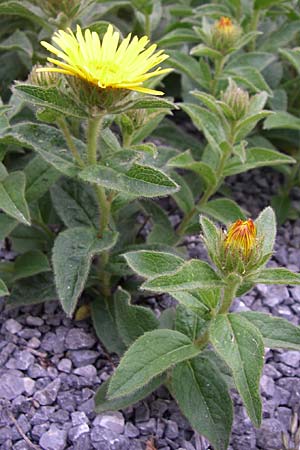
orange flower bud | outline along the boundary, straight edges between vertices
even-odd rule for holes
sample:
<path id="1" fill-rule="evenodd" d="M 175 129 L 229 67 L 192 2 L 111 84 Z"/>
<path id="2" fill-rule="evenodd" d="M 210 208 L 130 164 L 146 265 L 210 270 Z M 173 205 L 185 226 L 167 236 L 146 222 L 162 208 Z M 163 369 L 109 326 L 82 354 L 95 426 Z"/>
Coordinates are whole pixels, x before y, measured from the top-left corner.
<path id="1" fill-rule="evenodd" d="M 256 237 L 257 233 L 256 231 L 256 227 L 252 219 L 244 221 L 240 219 L 233 224 L 229 227 L 227 235 L 225 239 L 225 243 L 226 249 L 237 250 L 241 252 L 243 256 L 248 257 L 252 250 L 255 246 L 256 242 Z"/>
<path id="2" fill-rule="evenodd" d="M 222 16 L 216 24 L 216 27 L 220 30 L 224 31 L 225 32 L 232 32 L 234 26 L 230 18 Z"/>

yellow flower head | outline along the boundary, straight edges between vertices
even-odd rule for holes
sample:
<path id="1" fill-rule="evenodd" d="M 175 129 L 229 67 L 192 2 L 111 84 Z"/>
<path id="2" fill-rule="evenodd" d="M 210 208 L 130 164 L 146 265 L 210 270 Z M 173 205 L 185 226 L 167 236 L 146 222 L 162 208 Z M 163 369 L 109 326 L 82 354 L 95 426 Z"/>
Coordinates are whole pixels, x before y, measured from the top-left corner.
<path id="1" fill-rule="evenodd" d="M 240 252 L 247 257 L 255 246 L 256 242 L 256 237 L 257 233 L 256 231 L 256 227 L 252 219 L 245 220 L 247 221 L 238 220 L 233 224 L 229 227 L 227 235 L 225 239 L 225 244 L 226 248 L 232 250 L 236 250 Z"/>
<path id="2" fill-rule="evenodd" d="M 77 25 L 77 31 L 75 35 L 70 28 L 66 31 L 60 30 L 53 35 L 53 42 L 58 46 L 56 47 L 44 41 L 40 42 L 45 48 L 56 55 L 60 60 L 49 57 L 48 61 L 56 66 L 52 68 L 47 67 L 37 70 L 47 72 L 58 72 L 81 79 L 88 83 L 103 89 L 120 89 L 131 90 L 156 95 L 163 95 L 163 92 L 143 87 L 143 83 L 152 77 L 169 72 L 172 69 L 163 69 L 159 68 L 149 71 L 169 57 L 162 50 L 155 52 L 157 45 L 153 44 L 146 49 L 149 40 L 147 36 L 139 38 L 135 35 L 132 39 L 130 34 L 119 44 L 120 34 L 113 30 L 112 24 L 108 26 L 107 30 L 101 42 L 98 34 L 88 29 L 83 33 L 79 25 Z"/>

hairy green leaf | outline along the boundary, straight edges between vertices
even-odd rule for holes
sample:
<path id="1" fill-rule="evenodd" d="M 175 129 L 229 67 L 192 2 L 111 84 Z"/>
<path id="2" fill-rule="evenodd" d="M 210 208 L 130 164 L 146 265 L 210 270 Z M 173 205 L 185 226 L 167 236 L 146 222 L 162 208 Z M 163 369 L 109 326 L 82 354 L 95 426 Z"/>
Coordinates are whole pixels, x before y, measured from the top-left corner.
<path id="1" fill-rule="evenodd" d="M 175 270 L 179 267 L 184 263 L 183 259 L 171 253 L 160 252 L 158 251 L 141 250 L 135 251 L 127 252 L 124 256 L 129 266 L 137 273 L 141 276 L 146 277 L 146 278 L 156 276 L 166 272 L 171 272 Z"/>
<path id="2" fill-rule="evenodd" d="M 131 394 L 151 381 L 156 376 L 162 373 L 174 364 L 192 358 L 198 354 L 200 350 L 192 342 L 189 338 L 181 333 L 171 330 L 161 329 L 148 332 L 136 340 L 124 355 L 116 371 L 112 377 L 108 391 L 108 398 L 112 399 Z"/>

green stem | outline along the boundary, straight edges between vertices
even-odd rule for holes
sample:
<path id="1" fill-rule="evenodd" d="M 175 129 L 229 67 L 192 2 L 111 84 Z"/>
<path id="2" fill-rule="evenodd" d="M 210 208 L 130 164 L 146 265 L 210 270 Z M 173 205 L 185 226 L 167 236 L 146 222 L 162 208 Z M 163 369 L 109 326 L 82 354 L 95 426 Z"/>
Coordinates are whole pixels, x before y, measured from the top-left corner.
<path id="1" fill-rule="evenodd" d="M 260 10 L 255 10 L 254 12 L 252 21 L 251 26 L 251 31 L 257 31 L 260 15 Z M 250 45 L 250 49 L 251 51 L 255 51 L 256 45 L 256 37 L 255 35 Z"/>
<path id="2" fill-rule="evenodd" d="M 150 40 L 151 38 L 151 27 L 150 16 L 149 14 L 145 14 L 145 34 Z"/>
<path id="3" fill-rule="evenodd" d="M 205 205 L 208 201 L 212 195 L 216 193 L 223 181 L 222 172 L 223 174 L 224 167 L 228 157 L 230 156 L 230 152 L 223 152 L 221 157 L 219 163 L 216 173 L 216 178 L 220 180 L 217 186 L 211 186 L 207 188 L 207 189 L 191 211 L 184 217 L 180 225 L 177 230 L 177 234 L 182 237 L 190 221 L 194 216 L 197 212 L 198 208 Z"/>
<path id="4" fill-rule="evenodd" d="M 77 162 L 80 167 L 84 167 L 84 162 L 81 157 L 77 149 L 70 131 L 66 121 L 64 118 L 61 117 L 57 119 L 57 123 L 59 127 L 63 133 L 67 144 L 69 149 L 71 152 L 75 161 Z"/>
<path id="5" fill-rule="evenodd" d="M 222 303 L 219 312 L 220 314 L 225 313 L 227 313 L 236 295 L 237 290 L 240 284 L 240 279 L 234 276 L 230 277 L 230 275 L 227 280 L 227 284 L 224 289 Z"/>
<path id="6" fill-rule="evenodd" d="M 97 158 L 98 138 L 102 125 L 104 116 L 99 116 L 95 117 L 90 117 L 88 122 L 87 137 L 87 157 L 89 165 L 93 165 L 97 164 Z M 101 237 L 108 227 L 110 218 L 110 208 L 111 204 L 106 194 L 104 187 L 95 184 L 93 185 L 97 198 L 100 218 L 99 225 L 99 237 Z M 109 251 L 103 251 L 99 260 L 99 277 L 101 285 L 101 289 L 102 293 L 105 297 L 109 297 L 111 292 L 110 285 L 110 274 L 104 270 L 105 267 L 109 259 Z"/>
<path id="7" fill-rule="evenodd" d="M 225 61 L 224 57 L 216 59 L 215 64 L 215 68 L 214 77 L 212 81 L 211 94 L 215 96 L 217 92 L 217 89 L 218 81 L 222 73 Z"/>

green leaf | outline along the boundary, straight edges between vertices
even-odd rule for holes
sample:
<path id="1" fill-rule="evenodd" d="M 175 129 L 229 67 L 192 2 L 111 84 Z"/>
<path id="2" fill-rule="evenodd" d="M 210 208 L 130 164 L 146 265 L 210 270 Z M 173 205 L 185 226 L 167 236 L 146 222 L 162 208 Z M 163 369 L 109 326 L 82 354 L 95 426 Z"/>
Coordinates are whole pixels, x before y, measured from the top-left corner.
<path id="1" fill-rule="evenodd" d="M 190 54 L 194 56 L 201 56 L 208 57 L 212 59 L 218 59 L 223 56 L 222 55 L 220 52 L 203 44 L 198 44 L 200 45 L 197 45 L 190 50 Z"/>
<path id="2" fill-rule="evenodd" d="M 263 128 L 268 130 L 272 129 L 281 128 L 295 130 L 299 130 L 300 128 L 300 119 L 297 117 L 287 112 L 283 111 L 277 111 L 279 112 L 275 112 L 264 121 L 264 123 Z"/>
<path id="3" fill-rule="evenodd" d="M 271 207 L 268 207 L 263 210 L 255 221 L 255 223 L 257 230 L 257 235 L 258 241 L 261 241 L 261 248 L 262 256 L 264 256 L 272 253 L 275 241 L 276 233 L 276 219 L 274 211 Z"/>
<path id="4" fill-rule="evenodd" d="M 166 377 L 164 374 L 158 376 L 154 378 L 147 384 L 141 388 L 129 395 L 110 400 L 111 399 L 107 399 L 107 394 L 109 386 L 110 379 L 101 384 L 96 393 L 94 398 L 95 404 L 95 409 L 98 414 L 103 412 L 110 411 L 118 411 L 134 404 L 145 398 L 158 388 L 158 387 L 164 383 Z"/>
<path id="5" fill-rule="evenodd" d="M 204 163 L 199 161 L 195 161 L 191 154 L 190 149 L 172 158 L 168 162 L 168 166 L 173 167 L 191 170 L 199 175 L 205 182 L 206 186 L 215 186 L 217 183 L 217 179 L 215 173 L 211 167 Z"/>
<path id="6" fill-rule="evenodd" d="M 65 175 L 72 177 L 76 176 L 80 169 L 74 164 L 72 156 L 67 150 L 67 145 L 62 133 L 57 128 L 43 124 L 28 123 L 24 122 L 13 126 L 3 134 L 0 137 L 0 142 L 6 143 L 10 143 L 34 150 L 45 160 Z M 80 144 L 80 150 L 83 151 L 83 143 L 78 140 L 75 141 L 78 148 Z"/>
<path id="7" fill-rule="evenodd" d="M 281 26 L 276 28 L 273 32 L 268 35 L 260 47 L 260 50 L 272 52 L 277 52 L 279 48 L 287 45 L 295 36 L 299 32 L 300 20 L 294 20 L 292 21 L 285 21 Z M 258 3 L 261 0 L 257 0 Z"/>
<path id="8" fill-rule="evenodd" d="M 135 340 L 146 332 L 153 330 L 159 327 L 159 322 L 152 311 L 148 308 L 130 304 L 130 294 L 120 288 L 119 288 L 115 295 L 115 309 L 116 321 L 119 333 L 126 346 L 131 345 Z"/>
<path id="9" fill-rule="evenodd" d="M 54 243 L 52 260 L 55 277 L 55 281 L 59 298 L 65 313 L 71 316 L 75 309 L 77 301 L 84 288 L 90 268 L 91 262 L 93 256 L 111 248 L 116 244 L 118 234 L 114 232 L 105 232 L 101 238 L 97 236 L 96 230 L 86 227 L 76 227 L 64 231 L 59 234 Z"/>
<path id="10" fill-rule="evenodd" d="M 198 208 L 199 212 L 203 213 L 222 223 L 227 224 L 234 222 L 239 219 L 244 219 L 245 215 L 241 208 L 232 200 L 224 198 L 219 198 L 221 199 L 212 200 L 208 202 L 205 206 Z"/>
<path id="11" fill-rule="evenodd" d="M 45 254 L 38 250 L 34 250 L 25 253 L 17 257 L 15 261 L 13 278 L 16 280 L 29 277 L 43 272 L 47 272 L 51 270 L 48 260 Z"/>
<path id="12" fill-rule="evenodd" d="M 179 175 L 174 169 L 170 174 L 172 178 L 180 187 L 180 188 L 176 193 L 172 194 L 172 197 L 175 201 L 178 206 L 184 214 L 189 214 L 191 210 L 193 210 L 195 202 L 193 193 L 190 186 L 189 182 L 184 175 Z"/>
<path id="13" fill-rule="evenodd" d="M 242 83 L 248 87 L 255 92 L 266 91 L 270 95 L 272 95 L 272 91 L 259 71 L 255 67 L 249 66 L 239 66 L 232 69 L 226 70 L 223 74 L 223 78 L 231 77 L 235 81 Z"/>
<path id="14" fill-rule="evenodd" d="M 229 176 L 235 174 L 241 173 L 258 167 L 269 166 L 274 166 L 282 164 L 291 164 L 295 162 L 294 159 L 280 152 L 271 149 L 265 148 L 249 148 L 251 149 L 246 149 L 245 154 L 246 157 L 244 162 L 241 162 L 240 158 L 236 156 L 230 159 L 225 166 L 224 173 L 225 176 Z"/>
<path id="15" fill-rule="evenodd" d="M 255 0 L 254 3 L 254 9 L 258 10 L 263 9 L 267 9 L 275 5 L 279 5 L 279 4 L 284 2 L 287 0 Z"/>
<path id="16" fill-rule="evenodd" d="M 9 15 L 22 17 L 31 21 L 39 25 L 48 29 L 48 30 L 52 28 L 47 21 L 43 19 L 40 15 L 40 10 L 35 14 L 34 9 L 31 5 L 26 2 L 22 1 L 9 1 L 0 3 L 0 16 L 6 15 L 11 16 Z"/>
<path id="17" fill-rule="evenodd" d="M 297 71 L 299 76 L 300 72 L 300 52 L 298 48 L 294 49 L 279 49 L 279 53 L 291 63 Z"/>
<path id="18" fill-rule="evenodd" d="M 24 167 L 24 172 L 26 176 L 26 199 L 29 203 L 38 200 L 42 197 L 61 175 L 57 170 L 42 158 L 38 154 Z"/>
<path id="19" fill-rule="evenodd" d="M 259 391 L 259 386 L 260 378 L 263 366 L 264 348 L 262 337 L 256 327 L 252 325 L 249 321 L 236 314 L 219 314 L 211 324 L 210 331 L 210 339 L 217 352 L 224 360 L 231 369 L 236 386 L 242 398 L 250 418 L 256 427 L 260 427 L 262 409 Z"/>
<path id="20" fill-rule="evenodd" d="M 184 306 L 184 308 L 188 309 L 194 313 L 201 317 L 206 317 L 210 312 L 210 308 L 203 300 L 200 296 L 199 296 L 197 291 L 190 291 L 192 292 L 184 291 L 179 291 L 177 292 L 172 292 L 172 296 L 182 305 Z"/>
<path id="21" fill-rule="evenodd" d="M 0 51 L 21 51 L 25 53 L 28 57 L 32 58 L 33 49 L 30 41 L 27 36 L 24 32 L 17 29 L 17 30 L 12 33 L 7 39 L 3 40 L 0 44 Z M 0 5 L 0 11 L 1 9 L 1 3 Z"/>
<path id="22" fill-rule="evenodd" d="M 145 220 L 150 220 L 152 225 L 151 230 L 147 236 L 147 244 L 155 244 L 172 245 L 177 242 L 178 238 L 176 235 L 168 216 L 163 208 L 161 208 L 158 204 L 151 200 L 142 199 L 139 203 L 141 204 L 143 212 L 145 213 Z"/>
<path id="23" fill-rule="evenodd" d="M 200 349 L 194 345 L 188 337 L 176 331 L 160 329 L 148 332 L 136 340 L 127 351 L 121 361 L 116 371 L 112 377 L 108 391 L 108 397 L 112 399 L 130 394 L 148 383 L 156 376 L 162 373 L 174 364 L 192 358 L 198 354 Z"/>
<path id="24" fill-rule="evenodd" d="M 157 292 L 173 292 L 185 290 L 204 289 L 214 288 L 222 285 L 222 282 L 212 268 L 207 263 L 194 259 L 183 263 L 177 270 L 172 273 L 161 275 L 147 281 L 142 284 L 141 289 Z"/>
<path id="25" fill-rule="evenodd" d="M 0 295 L 1 297 L 10 295 L 10 294 L 7 287 L 2 279 L 0 279 Z"/>
<path id="26" fill-rule="evenodd" d="M 177 28 L 165 34 L 157 43 L 161 48 L 169 48 L 175 46 L 179 46 L 183 44 L 200 42 L 198 37 L 193 30 L 192 30 L 188 28 Z"/>
<path id="27" fill-rule="evenodd" d="M 57 295 L 52 274 L 53 273 L 46 272 L 41 274 L 31 277 L 23 279 L 14 283 L 10 298 L 8 299 L 7 304 L 10 307 L 16 307 L 47 302 L 45 301 L 57 300 Z"/>
<path id="28" fill-rule="evenodd" d="M 107 351 L 111 353 L 115 353 L 119 355 L 123 354 L 126 348 L 122 340 L 117 327 L 115 318 L 114 303 L 113 298 L 106 298 L 103 296 L 101 297 L 96 297 L 91 303 L 91 315 L 95 331 L 99 339 L 105 347 Z"/>
<path id="29" fill-rule="evenodd" d="M 184 103 L 180 104 L 181 108 L 189 115 L 192 121 L 199 131 L 203 132 L 208 142 L 212 147 L 217 149 L 220 154 L 223 153 L 219 146 L 222 142 L 226 141 L 225 133 L 220 120 L 218 116 L 210 111 L 200 106 L 195 104 Z"/>
<path id="30" fill-rule="evenodd" d="M 219 242 L 220 242 L 220 231 L 211 220 L 206 217 L 202 215 L 200 217 L 200 222 L 201 228 L 207 249 L 209 250 L 209 254 L 213 256 L 217 254 Z"/>
<path id="31" fill-rule="evenodd" d="M 251 311 L 246 311 L 238 314 L 245 318 L 255 326 L 260 332 L 263 338 L 265 346 L 271 348 L 282 348 L 300 351 L 300 328 L 287 321 L 287 320 L 263 313 Z"/>
<path id="32" fill-rule="evenodd" d="M 19 171 L 11 172 L 0 184 L 0 207 L 4 212 L 18 221 L 26 225 L 30 225 L 31 223 L 30 215 L 27 203 L 25 199 L 25 185 L 26 181 L 24 172 Z"/>
<path id="33" fill-rule="evenodd" d="M 182 265 L 185 261 L 183 259 L 171 253 L 159 252 L 160 251 L 139 250 L 125 253 L 124 256 L 128 265 L 139 275 L 147 278 L 151 277 L 167 272 L 172 272 Z"/>
<path id="34" fill-rule="evenodd" d="M 198 356 L 192 360 L 179 363 L 174 369 L 172 375 L 172 391 L 178 403 L 180 408 L 191 424 L 194 429 L 209 440 L 216 450 L 226 450 L 229 444 L 230 435 L 233 417 L 233 409 L 231 400 L 226 383 L 214 363 L 206 357 Z"/>
<path id="35" fill-rule="evenodd" d="M 129 103 L 128 102 L 128 106 L 122 107 L 117 109 L 118 113 L 131 110 L 146 109 L 178 109 L 178 107 L 174 103 L 169 100 L 163 98 L 159 98 L 152 96 L 142 96 L 137 98 Z"/>
<path id="36" fill-rule="evenodd" d="M 61 181 L 53 186 L 51 190 L 51 198 L 55 209 L 57 213 L 67 227 L 87 226 L 97 228 L 99 225 L 99 212 L 94 192 L 91 186 L 79 181 L 72 179 L 62 179 Z"/>
<path id="37" fill-rule="evenodd" d="M 241 53 L 236 53 L 231 57 L 229 62 L 227 63 L 226 68 L 228 69 L 240 66 L 250 66 L 254 67 L 261 72 L 273 62 L 277 59 L 274 54 L 265 52 L 255 51 L 256 52 Z"/>
<path id="38" fill-rule="evenodd" d="M 83 119 L 86 119 L 88 116 L 87 112 L 82 108 L 69 96 L 65 94 L 61 91 L 55 87 L 50 87 L 46 88 L 27 84 L 18 84 L 13 87 L 19 95 L 24 99 L 34 104 L 35 106 L 40 107 L 48 108 L 56 111 L 66 116 L 71 116 Z"/>
<path id="39" fill-rule="evenodd" d="M 292 272 L 285 268 L 267 268 L 263 269 L 251 278 L 257 283 L 266 284 L 274 284 L 295 285 L 300 285 L 300 274 Z"/>
<path id="40" fill-rule="evenodd" d="M 209 90 L 209 85 L 204 74 L 196 60 L 191 56 L 187 55 L 179 50 L 169 50 L 167 54 L 171 57 L 168 60 L 168 64 L 180 73 L 184 73 L 186 75 L 196 82 L 198 86 L 203 87 Z"/>
<path id="41" fill-rule="evenodd" d="M 280 226 L 281 225 L 285 222 L 289 215 L 291 208 L 291 199 L 289 193 L 281 192 L 280 193 L 276 195 L 271 198 L 271 205 L 275 212 L 278 225 Z"/>
<path id="42" fill-rule="evenodd" d="M 205 325 L 205 321 L 196 313 L 182 305 L 178 305 L 176 309 L 175 324 L 175 330 L 178 331 L 187 336 L 194 342 L 202 331 Z"/>
<path id="43" fill-rule="evenodd" d="M 116 324 L 113 298 L 106 298 L 103 296 L 101 297 L 97 297 L 90 303 L 91 309 L 91 315 L 95 331 L 99 339 L 105 347 L 108 352 L 118 354 L 119 356 L 123 354 L 126 348 L 121 338 Z"/>
<path id="44" fill-rule="evenodd" d="M 94 166 L 90 166 L 86 168 L 79 173 L 79 177 L 83 180 L 89 182 L 117 191 L 135 195 L 138 197 L 146 197 L 165 196 L 177 191 L 179 186 L 164 173 L 154 167 L 135 164 L 125 173 L 113 169 L 99 164 Z"/>
<path id="45" fill-rule="evenodd" d="M 13 219 L 9 216 L 2 212 L 1 214 L 0 212 L 0 240 L 4 240 L 5 237 L 9 236 L 10 233 L 17 227 L 18 223 L 15 219 Z"/>

